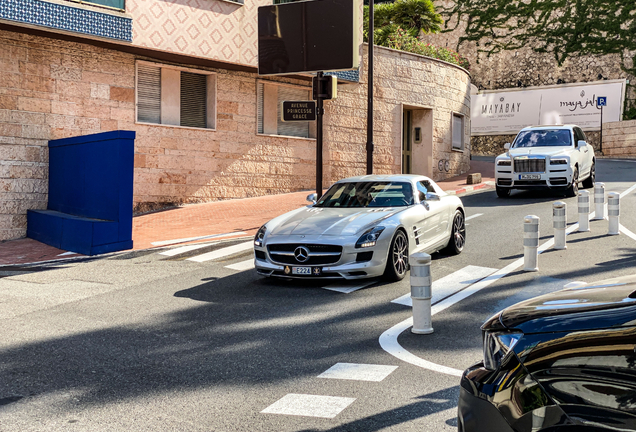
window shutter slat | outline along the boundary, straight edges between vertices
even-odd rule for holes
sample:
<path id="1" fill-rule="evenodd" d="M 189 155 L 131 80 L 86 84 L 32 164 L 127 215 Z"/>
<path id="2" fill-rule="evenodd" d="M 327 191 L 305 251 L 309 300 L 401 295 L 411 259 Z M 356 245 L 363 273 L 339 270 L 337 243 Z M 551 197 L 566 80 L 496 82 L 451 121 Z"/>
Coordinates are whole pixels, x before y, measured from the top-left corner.
<path id="1" fill-rule="evenodd" d="M 181 72 L 181 91 L 180 100 L 181 126 L 207 128 L 207 115 L 206 108 L 207 92 L 206 77 L 205 75 L 186 72 Z"/>
<path id="2" fill-rule="evenodd" d="M 278 112 L 277 116 L 278 126 L 278 135 L 302 137 L 309 137 L 309 122 L 283 122 L 281 119 L 281 103 L 284 101 L 300 101 L 309 100 L 309 90 L 284 86 L 280 86 L 278 89 Z"/>
<path id="3" fill-rule="evenodd" d="M 264 94 L 264 84 L 260 82 L 257 85 L 257 133 L 262 134 L 264 129 L 263 120 L 264 122 L 263 116 Z"/>
<path id="4" fill-rule="evenodd" d="M 161 68 L 144 65 L 138 65 L 138 82 L 137 105 L 138 121 L 142 122 L 157 123 L 161 123 Z"/>

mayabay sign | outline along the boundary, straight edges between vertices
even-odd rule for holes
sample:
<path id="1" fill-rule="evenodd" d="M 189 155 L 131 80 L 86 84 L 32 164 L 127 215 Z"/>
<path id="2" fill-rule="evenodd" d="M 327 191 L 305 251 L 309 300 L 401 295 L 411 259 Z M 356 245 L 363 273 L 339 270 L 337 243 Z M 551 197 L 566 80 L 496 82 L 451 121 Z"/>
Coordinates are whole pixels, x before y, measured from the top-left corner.
<path id="1" fill-rule="evenodd" d="M 316 101 L 283 101 L 281 104 L 282 122 L 296 121 L 316 121 Z"/>

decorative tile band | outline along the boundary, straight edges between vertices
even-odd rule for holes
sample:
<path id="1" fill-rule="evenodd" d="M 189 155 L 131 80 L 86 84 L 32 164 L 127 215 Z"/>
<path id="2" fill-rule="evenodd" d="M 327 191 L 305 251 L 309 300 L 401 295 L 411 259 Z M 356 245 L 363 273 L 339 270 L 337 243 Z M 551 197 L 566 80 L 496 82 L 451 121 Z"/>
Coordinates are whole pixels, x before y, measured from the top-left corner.
<path id="1" fill-rule="evenodd" d="M 109 38 L 123 41 L 132 42 L 132 19 L 127 17 L 119 16 L 38 0 L 0 0 L 0 19 L 4 19 L 29 24 L 36 25 L 95 36 Z"/>
<path id="2" fill-rule="evenodd" d="M 336 76 L 339 80 L 353 82 L 359 82 L 359 71 L 357 70 L 351 70 L 347 71 L 342 71 L 328 72 L 324 74 L 327 75 L 331 75 Z"/>

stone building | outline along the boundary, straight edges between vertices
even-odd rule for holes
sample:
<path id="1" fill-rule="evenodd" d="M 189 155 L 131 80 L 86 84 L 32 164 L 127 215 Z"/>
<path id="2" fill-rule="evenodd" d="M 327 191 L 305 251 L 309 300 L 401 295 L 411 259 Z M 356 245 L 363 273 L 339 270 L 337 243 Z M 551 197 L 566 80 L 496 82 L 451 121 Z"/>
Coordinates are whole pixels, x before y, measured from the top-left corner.
<path id="1" fill-rule="evenodd" d="M 257 75 L 257 6 L 271 4 L 266 0 L 171 0 L 91 0 L 80 3 L 64 0 L 17 0 L 0 5 L 0 241 L 25 236 L 27 209 L 46 209 L 48 180 L 48 140 L 112 130 L 136 131 L 134 170 L 134 210 L 140 212 L 172 205 L 315 189 L 315 127 L 313 123 L 282 123 L 277 109 L 281 100 L 307 100 L 311 98 L 311 76 L 270 77 Z M 464 69 L 441 61 L 378 47 L 375 60 L 374 173 L 419 172 L 440 179 L 468 171 L 470 154 L 470 76 Z M 350 81 L 340 80 L 337 99 L 325 102 L 323 186 L 341 178 L 366 172 L 366 46 L 362 46 L 361 74 L 352 73 Z"/>

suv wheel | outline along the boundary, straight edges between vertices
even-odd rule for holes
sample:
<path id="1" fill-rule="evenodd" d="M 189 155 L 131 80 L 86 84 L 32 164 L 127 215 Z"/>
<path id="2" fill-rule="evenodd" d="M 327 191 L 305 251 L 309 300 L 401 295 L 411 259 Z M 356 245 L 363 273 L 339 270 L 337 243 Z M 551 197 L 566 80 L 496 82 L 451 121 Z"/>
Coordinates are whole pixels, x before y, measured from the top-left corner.
<path id="1" fill-rule="evenodd" d="M 501 198 L 507 198 L 510 196 L 511 190 L 510 188 L 502 188 L 498 186 L 496 186 L 496 192 L 498 197 Z"/>
<path id="2" fill-rule="evenodd" d="M 595 162 L 593 161 L 590 171 L 590 175 L 587 179 L 583 181 L 583 187 L 586 188 L 592 188 L 594 187 L 595 179 Z"/>
<path id="3" fill-rule="evenodd" d="M 578 194 L 578 184 L 579 180 L 578 175 L 578 168 L 575 168 L 573 173 L 571 185 L 567 188 L 566 192 L 566 196 L 569 197 L 576 197 Z"/>

